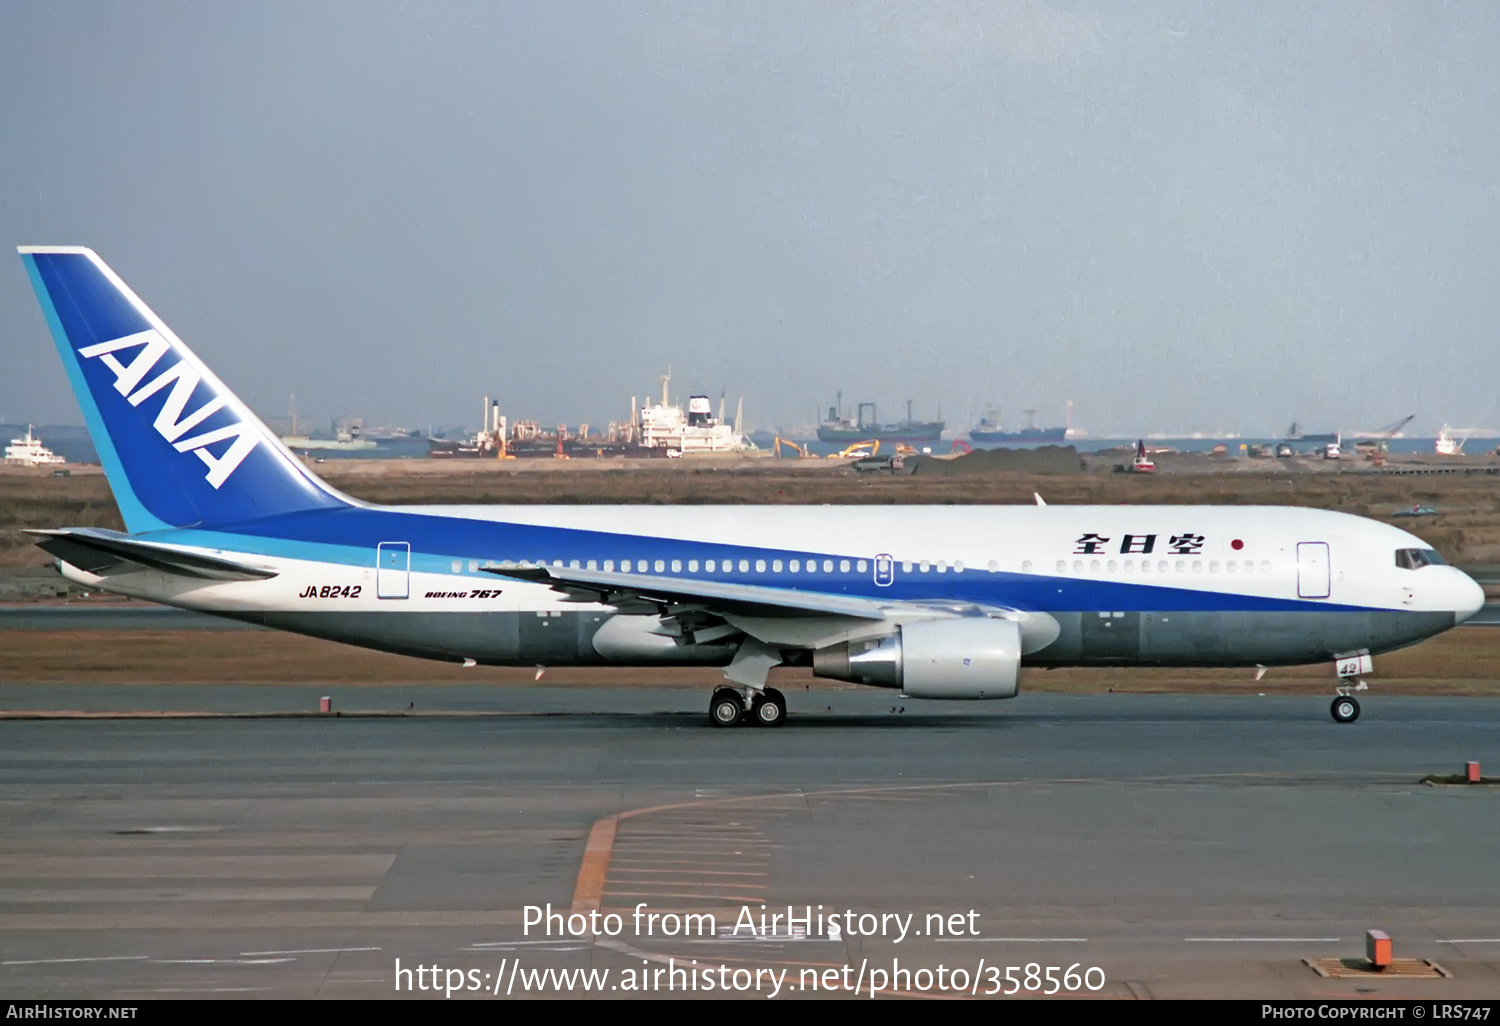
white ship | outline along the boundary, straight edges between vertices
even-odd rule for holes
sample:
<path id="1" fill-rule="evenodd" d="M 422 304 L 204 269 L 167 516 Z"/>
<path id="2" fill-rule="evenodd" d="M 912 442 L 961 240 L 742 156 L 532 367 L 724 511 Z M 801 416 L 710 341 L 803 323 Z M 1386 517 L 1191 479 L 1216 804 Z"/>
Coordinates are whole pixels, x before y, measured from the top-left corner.
<path id="1" fill-rule="evenodd" d="M 1458 437 L 1450 426 L 1444 423 L 1435 442 L 1435 452 L 1439 455 L 1462 455 L 1463 446 L 1468 436 Z"/>
<path id="2" fill-rule="evenodd" d="M 733 425 L 725 422 L 722 401 L 718 417 L 713 416 L 709 397 L 702 395 L 690 396 L 686 413 L 681 406 L 671 404 L 669 394 L 670 370 L 662 378 L 662 395 L 660 404 L 644 403 L 637 418 L 640 442 L 643 447 L 665 449 L 668 455 L 692 455 L 754 451 L 758 447 L 740 431 L 744 403 L 741 398 Z"/>
<path id="3" fill-rule="evenodd" d="M 64 464 L 66 460 L 45 447 L 33 433 L 32 428 L 29 424 L 25 437 L 13 439 L 5 451 L 4 464 L 33 467 L 45 465 L 57 465 Z"/>

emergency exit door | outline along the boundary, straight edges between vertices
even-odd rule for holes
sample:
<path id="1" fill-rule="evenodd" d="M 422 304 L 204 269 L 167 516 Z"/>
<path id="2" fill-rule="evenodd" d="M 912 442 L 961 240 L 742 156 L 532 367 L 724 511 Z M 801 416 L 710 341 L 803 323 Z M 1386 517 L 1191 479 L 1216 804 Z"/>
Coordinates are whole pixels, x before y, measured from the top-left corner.
<path id="1" fill-rule="evenodd" d="M 405 542 L 381 542 L 377 548 L 377 596 L 381 599 L 407 599 L 409 594 L 410 544 Z"/>
<path id="2" fill-rule="evenodd" d="M 1304 542 L 1297 544 L 1298 587 L 1298 597 L 1318 599 L 1329 598 L 1331 589 L 1331 570 L 1328 544 L 1321 542 Z"/>

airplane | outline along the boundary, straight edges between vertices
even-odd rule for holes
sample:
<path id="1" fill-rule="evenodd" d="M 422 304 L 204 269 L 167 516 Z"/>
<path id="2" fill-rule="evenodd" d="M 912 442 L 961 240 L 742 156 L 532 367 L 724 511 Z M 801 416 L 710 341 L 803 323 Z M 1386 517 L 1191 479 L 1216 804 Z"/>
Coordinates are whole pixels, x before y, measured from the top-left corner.
<path id="1" fill-rule="evenodd" d="M 65 577 L 86 587 L 363 647 L 470 665 L 698 666 L 723 668 L 708 709 L 713 726 L 782 725 L 787 702 L 767 676 L 774 666 L 808 666 L 819 677 L 899 690 L 905 698 L 1002 699 L 1017 695 L 1021 667 L 1101 666 L 1246 667 L 1335 662 L 1334 720 L 1354 722 L 1373 656 L 1432 637 L 1475 615 L 1485 599 L 1479 586 L 1416 536 L 1373 520 L 1333 511 L 1280 507 L 1145 506 L 930 506 L 380 506 L 343 495 L 315 476 L 91 249 L 28 245 L 19 249 L 123 517 L 125 532 L 75 526 L 30 531 Z"/>

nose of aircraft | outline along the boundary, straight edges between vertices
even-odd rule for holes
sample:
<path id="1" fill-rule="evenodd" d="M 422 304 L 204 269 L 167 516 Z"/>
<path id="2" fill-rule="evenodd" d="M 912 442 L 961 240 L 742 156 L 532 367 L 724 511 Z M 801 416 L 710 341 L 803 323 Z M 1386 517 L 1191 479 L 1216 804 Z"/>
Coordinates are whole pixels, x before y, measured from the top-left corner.
<path id="1" fill-rule="evenodd" d="M 1485 595 L 1481 586 L 1465 573 L 1451 567 L 1454 578 L 1452 588 L 1455 623 L 1463 623 L 1478 613 L 1485 603 Z"/>

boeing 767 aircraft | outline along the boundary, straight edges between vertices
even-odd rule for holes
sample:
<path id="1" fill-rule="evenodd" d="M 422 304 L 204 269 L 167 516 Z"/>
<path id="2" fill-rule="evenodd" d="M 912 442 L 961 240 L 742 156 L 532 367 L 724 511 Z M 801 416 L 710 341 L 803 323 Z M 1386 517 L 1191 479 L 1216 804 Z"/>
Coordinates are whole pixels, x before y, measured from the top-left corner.
<path id="1" fill-rule="evenodd" d="M 123 516 L 126 532 L 66 527 L 31 532 L 67 578 L 88 587 L 355 645 L 472 665 L 695 665 L 724 668 L 708 712 L 716 726 L 783 724 L 786 699 L 766 682 L 774 665 L 809 665 L 817 676 L 895 689 L 914 699 L 1000 699 L 1015 696 L 1021 666 L 1262 666 L 1330 661 L 1336 666 L 1335 721 L 1355 721 L 1372 656 L 1446 631 L 1481 608 L 1482 590 L 1417 537 L 1382 523 L 1336 512 L 1280 507 L 1133 506 L 905 507 L 377 506 L 343 495 L 314 476 L 92 250 L 76 247 L 21 247 L 21 253 Z"/>

